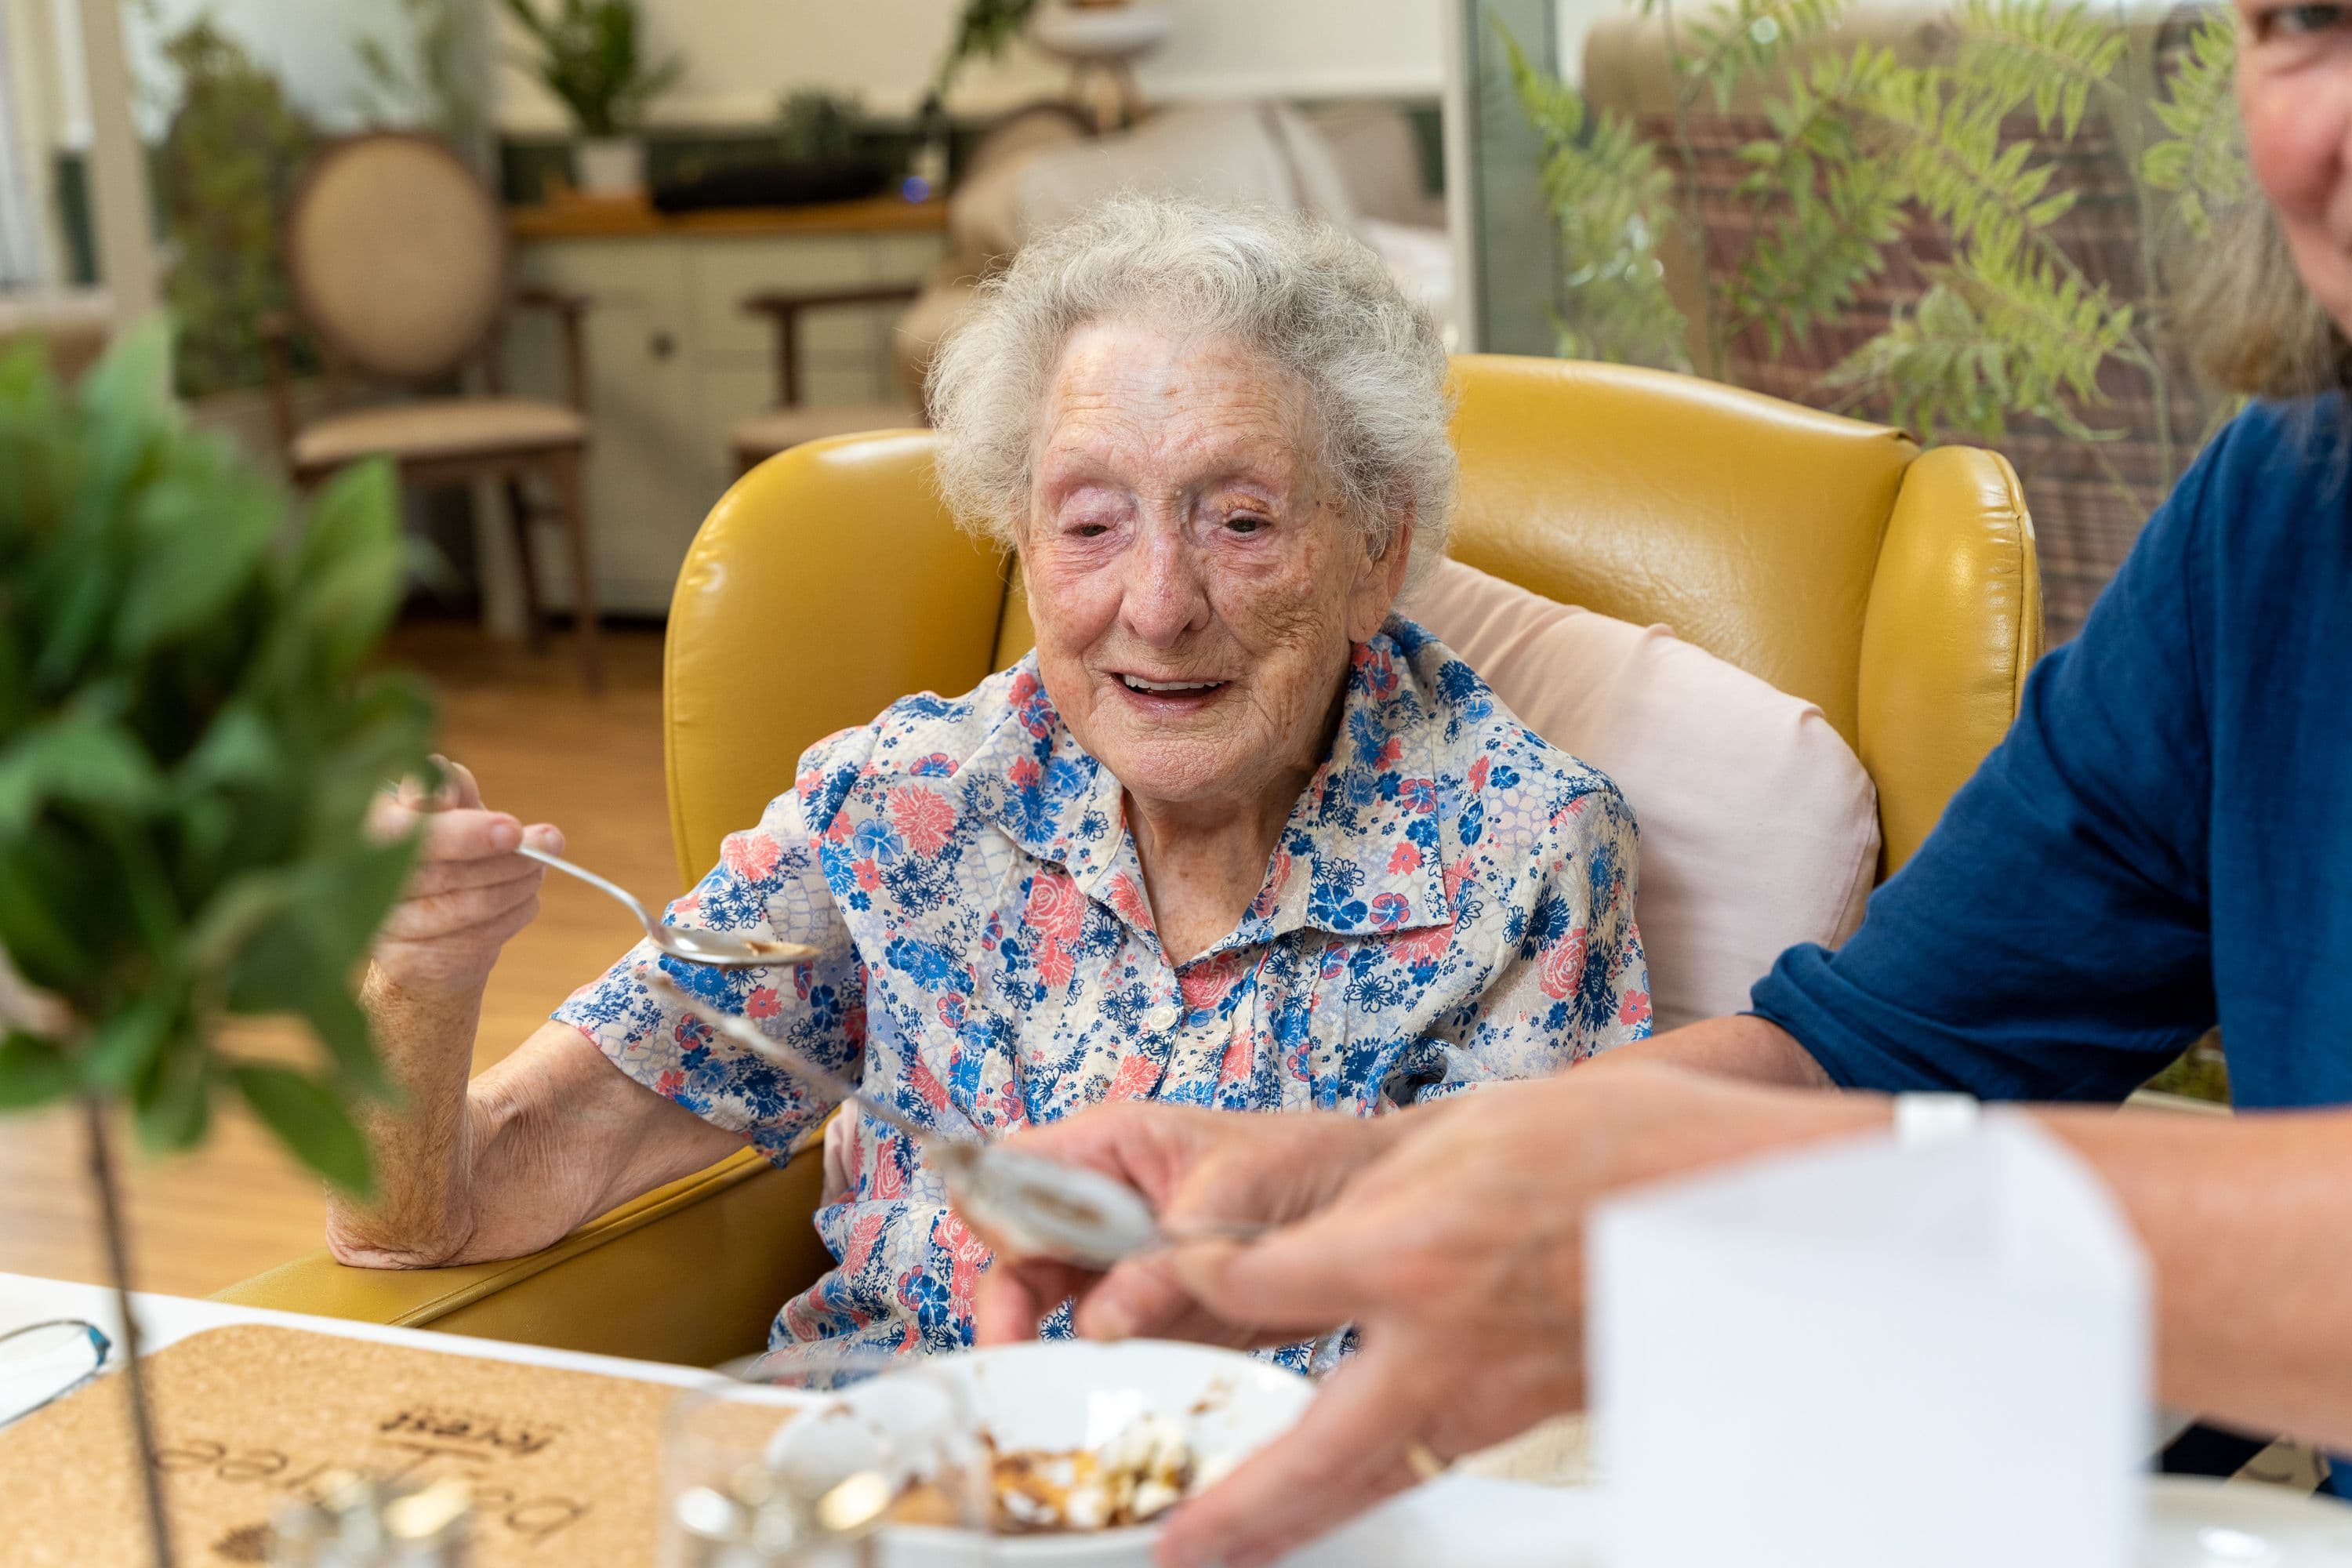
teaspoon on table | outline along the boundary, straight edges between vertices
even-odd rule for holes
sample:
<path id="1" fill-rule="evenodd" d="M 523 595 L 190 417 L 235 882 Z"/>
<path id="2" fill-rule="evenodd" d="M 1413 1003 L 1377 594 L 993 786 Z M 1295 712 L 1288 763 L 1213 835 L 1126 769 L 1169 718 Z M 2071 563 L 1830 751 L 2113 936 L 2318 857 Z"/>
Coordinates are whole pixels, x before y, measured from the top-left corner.
<path id="1" fill-rule="evenodd" d="M 745 1050 L 845 1103 L 853 1103 L 911 1139 L 940 1173 L 964 1213 L 1025 1252 L 1100 1269 L 1138 1253 L 1202 1239 L 1251 1240 L 1271 1227 L 1252 1222 L 1197 1224 L 1163 1231 L 1144 1195 L 1106 1173 L 1010 1150 L 1000 1143 L 951 1139 L 919 1125 L 890 1106 L 740 1018 L 710 1006 L 652 967 L 641 967 L 637 974 L 651 990 Z"/>
<path id="2" fill-rule="evenodd" d="M 626 905 L 640 921 L 651 944 L 682 961 L 722 968 L 752 967 L 808 963 L 820 956 L 820 950 L 813 946 L 694 928 L 664 925 L 651 916 L 636 898 L 618 885 L 551 853 L 523 845 L 516 853 L 593 886 Z"/>

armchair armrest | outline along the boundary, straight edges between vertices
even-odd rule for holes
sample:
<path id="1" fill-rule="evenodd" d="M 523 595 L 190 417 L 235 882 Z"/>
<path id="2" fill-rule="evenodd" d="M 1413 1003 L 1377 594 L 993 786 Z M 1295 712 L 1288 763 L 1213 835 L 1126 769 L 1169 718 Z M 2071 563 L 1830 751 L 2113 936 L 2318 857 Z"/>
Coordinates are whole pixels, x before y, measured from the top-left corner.
<path id="1" fill-rule="evenodd" d="M 790 407 L 799 405 L 801 394 L 797 351 L 800 318 L 804 311 L 818 309 L 914 300 L 924 288 L 919 283 L 891 283 L 824 290 L 768 290 L 747 296 L 739 304 L 744 313 L 771 316 L 777 331 L 777 400 L 780 406 Z"/>
<path id="2" fill-rule="evenodd" d="M 342 1266 L 322 1249 L 217 1292 L 215 1300 L 692 1365 L 710 1365 L 763 1349 L 769 1322 L 786 1300 L 814 1281 L 834 1261 L 811 1223 L 822 1185 L 822 1146 L 814 1143 L 780 1169 L 748 1147 L 699 1173 L 653 1191 L 585 1225 L 554 1246 L 528 1257 L 436 1269 L 378 1270 Z"/>
<path id="3" fill-rule="evenodd" d="M 511 297 L 516 306 L 546 310 L 555 314 L 563 337 L 569 400 L 574 408 L 584 414 L 588 411 L 588 390 L 583 321 L 592 301 L 586 295 L 540 285 L 518 286 Z"/>

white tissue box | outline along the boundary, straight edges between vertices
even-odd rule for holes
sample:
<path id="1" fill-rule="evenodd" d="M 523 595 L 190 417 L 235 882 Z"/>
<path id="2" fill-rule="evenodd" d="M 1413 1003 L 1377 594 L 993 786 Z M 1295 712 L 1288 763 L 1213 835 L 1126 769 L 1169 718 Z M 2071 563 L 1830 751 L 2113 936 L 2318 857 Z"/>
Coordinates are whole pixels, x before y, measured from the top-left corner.
<path id="1" fill-rule="evenodd" d="M 2023 1117 L 1992 1117 L 1968 1136 L 1925 1147 L 1899 1147 L 1890 1134 L 1818 1147 L 1633 1194 L 1597 1210 L 1590 1237 L 1591 1363 L 1612 1568 L 2126 1568 L 2134 1559 L 2150 1413 L 2147 1270 L 2135 1237 L 2104 1187 L 2074 1153 Z"/>

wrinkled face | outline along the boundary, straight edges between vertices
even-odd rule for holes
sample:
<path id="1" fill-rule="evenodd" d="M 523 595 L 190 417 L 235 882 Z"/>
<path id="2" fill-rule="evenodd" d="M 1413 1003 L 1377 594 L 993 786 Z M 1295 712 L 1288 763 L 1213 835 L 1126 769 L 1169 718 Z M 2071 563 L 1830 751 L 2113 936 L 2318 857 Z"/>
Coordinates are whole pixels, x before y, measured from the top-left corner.
<path id="1" fill-rule="evenodd" d="M 1294 375 L 1238 343 L 1118 321 L 1083 327 L 1066 344 L 1041 416 L 1021 552 L 1045 689 L 1081 744 L 1145 805 L 1252 807 L 1299 788 L 1298 772 L 1319 763 L 1354 643 L 1377 632 L 1402 583 L 1409 530 L 1377 561 L 1319 482 L 1312 398 Z"/>
<path id="2" fill-rule="evenodd" d="M 2241 26 L 2237 87 L 2252 171 L 2277 211 L 2298 270 L 2325 310 L 2339 324 L 2352 331 L 2352 5 L 2299 0 L 2237 0 Z"/>

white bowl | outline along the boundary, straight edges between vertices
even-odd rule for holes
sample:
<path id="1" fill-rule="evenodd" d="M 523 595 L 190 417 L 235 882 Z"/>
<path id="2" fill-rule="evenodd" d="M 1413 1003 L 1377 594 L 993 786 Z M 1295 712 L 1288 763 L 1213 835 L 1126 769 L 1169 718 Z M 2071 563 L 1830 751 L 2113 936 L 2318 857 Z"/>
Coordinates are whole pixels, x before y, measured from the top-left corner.
<path id="1" fill-rule="evenodd" d="M 930 1362 L 929 1371 L 955 1377 L 966 1391 L 977 1420 L 1001 1449 L 1066 1450 L 1100 1445 L 1143 1415 L 1165 1415 L 1186 1427 L 1198 1466 L 1223 1469 L 1293 1426 L 1313 1396 L 1313 1384 L 1295 1374 L 1233 1351 L 1151 1340 L 1105 1343 L 1061 1340 L 998 1347 Z M 962 1531 L 903 1526 L 885 1532 L 878 1553 L 883 1568 L 961 1568 L 984 1563 L 997 1568 L 1150 1568 L 1157 1524 L 1110 1531 L 985 1538 Z"/>

